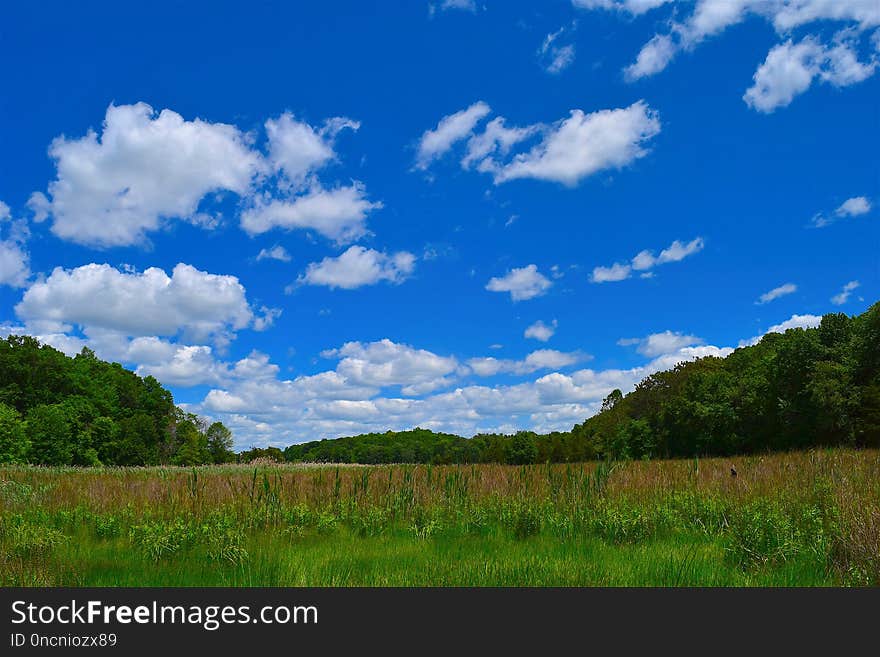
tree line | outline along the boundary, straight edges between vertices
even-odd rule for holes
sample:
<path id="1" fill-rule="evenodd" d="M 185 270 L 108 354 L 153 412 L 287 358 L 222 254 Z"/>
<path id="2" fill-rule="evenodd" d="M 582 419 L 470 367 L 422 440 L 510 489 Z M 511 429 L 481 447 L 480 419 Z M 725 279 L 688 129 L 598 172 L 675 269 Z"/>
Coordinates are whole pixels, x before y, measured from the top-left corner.
<path id="1" fill-rule="evenodd" d="M 175 406 L 172 395 L 153 376 L 141 377 L 118 364 L 103 362 L 87 347 L 73 358 L 28 336 L 10 336 L 0 342 L 0 463 L 26 463 L 44 465 L 144 465 L 167 464 L 190 465 L 228 462 L 236 459 L 231 432 L 220 422 L 208 423 L 204 420 Z"/>
<path id="2" fill-rule="evenodd" d="M 880 447 L 880 301 L 859 316 L 825 314 L 818 327 L 766 334 L 756 345 L 739 348 L 726 357 L 704 357 L 646 377 L 626 396 L 616 389 L 605 398 L 598 413 L 567 431 L 539 434 L 525 430 L 512 435 L 480 434 L 470 438 L 418 428 L 409 431 L 376 433 L 295 444 L 283 450 L 277 447 L 254 448 L 235 454 L 231 432 L 220 422 L 210 423 L 175 406 L 171 393 L 151 376 L 141 377 L 118 364 L 101 361 L 86 347 L 73 359 L 29 336 L 11 336 L 0 342 L 0 462 L 57 465 L 135 465 L 249 462 L 255 459 L 294 462 L 365 463 L 498 463 L 521 464 L 609 459 L 717 456 L 829 446 Z"/>
<path id="3" fill-rule="evenodd" d="M 726 357 L 704 357 L 649 376 L 626 396 L 617 389 L 607 396 L 597 414 L 567 432 L 544 434 L 523 431 L 513 435 L 481 434 L 469 439 L 422 429 L 371 434 L 292 445 L 283 451 L 285 460 L 351 463 L 471 463 L 494 462 L 516 464 L 581 461 L 599 458 L 669 458 L 741 454 L 832 446 L 880 447 L 880 303 L 876 303 L 862 315 L 851 317 L 841 313 L 824 315 L 818 327 L 766 334 L 756 345 L 739 348 Z"/>

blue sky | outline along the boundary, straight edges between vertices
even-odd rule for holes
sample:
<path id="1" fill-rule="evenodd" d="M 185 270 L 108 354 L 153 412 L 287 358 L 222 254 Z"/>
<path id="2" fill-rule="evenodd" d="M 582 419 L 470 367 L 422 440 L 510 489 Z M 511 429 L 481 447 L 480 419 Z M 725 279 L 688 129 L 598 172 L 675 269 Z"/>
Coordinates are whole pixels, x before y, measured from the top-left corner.
<path id="1" fill-rule="evenodd" d="M 605 395 L 686 358 L 724 353 L 773 329 L 813 325 L 824 312 L 859 313 L 879 297 L 880 263 L 878 132 L 880 121 L 880 7 L 870 0 L 584 0 L 545 2 L 415 0 L 404 2 L 154 4 L 148 11 L 106 3 L 18 4 L 0 26 L 4 92 L 0 105 L 0 331 L 33 334 L 71 354 L 88 345 L 100 355 L 157 377 L 191 410 L 228 423 L 240 448 L 417 426 L 459 432 L 566 429 L 593 413 Z"/>

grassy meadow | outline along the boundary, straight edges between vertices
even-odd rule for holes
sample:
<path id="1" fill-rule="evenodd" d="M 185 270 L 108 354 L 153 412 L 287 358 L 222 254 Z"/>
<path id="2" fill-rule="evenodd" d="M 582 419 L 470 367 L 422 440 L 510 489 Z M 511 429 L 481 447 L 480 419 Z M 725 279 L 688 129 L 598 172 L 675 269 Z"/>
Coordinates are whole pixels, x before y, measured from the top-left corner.
<path id="1" fill-rule="evenodd" d="M 355 466 L 262 464 L 194 467 L 102 468 L 0 467 L 0 586 L 421 586 L 425 585 L 528 586 L 667 586 L 688 585 L 763 586 L 880 585 L 880 452 L 836 449 L 760 456 L 714 459 L 516 466 Z"/>

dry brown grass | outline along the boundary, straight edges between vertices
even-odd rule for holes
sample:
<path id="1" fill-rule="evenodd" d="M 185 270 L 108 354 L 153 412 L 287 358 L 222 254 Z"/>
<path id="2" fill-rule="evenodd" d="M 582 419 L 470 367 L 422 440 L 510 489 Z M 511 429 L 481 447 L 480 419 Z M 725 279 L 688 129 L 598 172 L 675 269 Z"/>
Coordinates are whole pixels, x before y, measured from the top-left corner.
<path id="1" fill-rule="evenodd" d="M 42 491 L 42 504 L 52 509 L 83 506 L 98 512 L 128 507 L 137 510 L 165 507 L 190 507 L 194 498 L 204 507 L 224 506 L 248 495 L 266 480 L 283 504 L 315 503 L 355 497 L 366 503 L 375 503 L 410 489 L 417 504 L 442 503 L 452 492 L 476 503 L 491 497 L 541 499 L 551 498 L 554 477 L 566 487 L 576 486 L 595 472 L 596 463 L 526 466 L 511 466 L 494 464 L 439 466 L 409 465 L 378 466 L 261 464 L 180 468 L 176 467 L 63 469 L 10 467 L 0 469 L 0 480 L 23 482 Z M 663 460 L 616 464 L 607 479 L 606 495 L 637 501 L 652 499 L 672 491 L 688 491 L 743 502 L 761 497 L 800 498 L 826 489 L 835 496 L 844 517 L 858 518 L 865 509 L 877 509 L 880 499 L 880 450 L 827 450 L 746 457 L 687 460 Z M 730 475 L 732 464 L 737 468 L 737 478 Z"/>

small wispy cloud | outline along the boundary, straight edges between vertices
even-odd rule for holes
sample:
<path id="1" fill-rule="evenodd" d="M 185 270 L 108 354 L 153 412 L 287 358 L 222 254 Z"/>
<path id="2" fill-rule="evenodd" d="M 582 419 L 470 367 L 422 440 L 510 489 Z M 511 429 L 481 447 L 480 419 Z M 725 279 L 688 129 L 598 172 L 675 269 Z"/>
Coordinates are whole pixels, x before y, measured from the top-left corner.
<path id="1" fill-rule="evenodd" d="M 860 281 L 854 280 L 845 284 L 839 293 L 831 298 L 831 303 L 838 306 L 847 303 L 853 291 L 859 287 L 860 287 Z"/>
<path id="2" fill-rule="evenodd" d="M 783 296 L 791 294 L 797 291 L 797 285 L 790 283 L 786 283 L 775 288 L 761 295 L 756 303 L 756 304 L 761 305 L 768 303 Z"/>
<path id="3" fill-rule="evenodd" d="M 440 2 L 432 2 L 428 4 L 428 13 L 431 18 L 439 11 L 444 12 L 442 11 L 456 10 L 476 13 L 478 8 L 475 0 L 443 0 Z"/>
<path id="4" fill-rule="evenodd" d="M 275 245 L 269 249 L 263 248 L 256 257 L 257 262 L 268 259 L 284 262 L 290 262 L 292 258 L 283 246 Z"/>
<path id="5" fill-rule="evenodd" d="M 568 27 L 562 27 L 557 31 L 547 35 L 538 51 L 539 59 L 547 72 L 553 74 L 559 74 L 574 62 L 576 54 L 575 44 L 569 43 L 562 43 L 569 33 L 574 31 L 577 24 L 573 23 Z"/>
<path id="6" fill-rule="evenodd" d="M 869 199 L 865 196 L 851 197 L 845 201 L 829 215 L 822 213 L 817 213 L 811 220 L 812 225 L 817 228 L 822 228 L 830 225 L 841 219 L 859 216 L 869 213 L 872 209 L 872 205 Z"/>
<path id="7" fill-rule="evenodd" d="M 704 249 L 704 241 L 700 236 L 687 243 L 676 240 L 668 247 L 655 256 L 653 251 L 645 250 L 640 252 L 628 263 L 615 263 L 610 266 L 598 266 L 593 269 L 590 280 L 594 283 L 615 282 L 625 280 L 631 277 L 634 271 L 640 271 L 642 278 L 650 278 L 654 275 L 650 270 L 659 265 L 680 261 Z"/>

